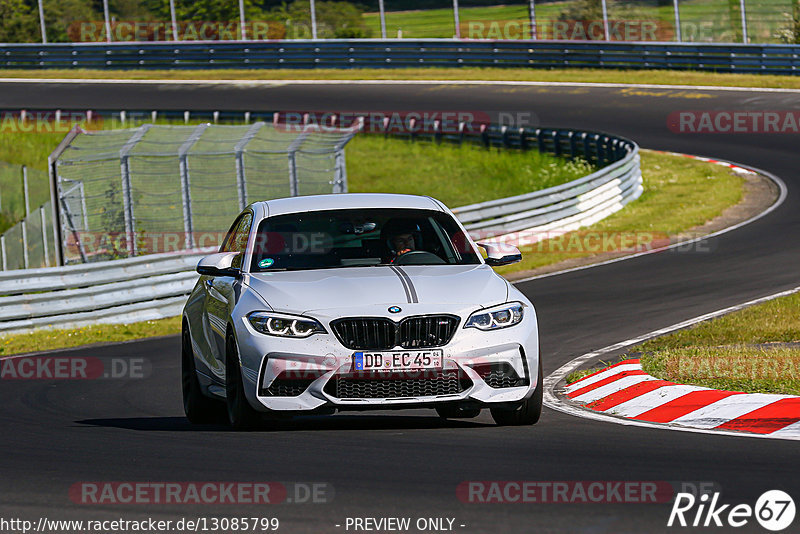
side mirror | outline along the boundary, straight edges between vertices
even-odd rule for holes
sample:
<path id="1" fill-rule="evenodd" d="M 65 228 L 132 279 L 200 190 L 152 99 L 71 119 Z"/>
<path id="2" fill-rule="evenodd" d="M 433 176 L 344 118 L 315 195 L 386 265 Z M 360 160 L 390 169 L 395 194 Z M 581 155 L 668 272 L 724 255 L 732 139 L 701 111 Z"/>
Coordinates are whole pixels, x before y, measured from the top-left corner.
<path id="1" fill-rule="evenodd" d="M 493 266 L 501 266 L 516 263 L 522 260 L 522 255 L 518 248 L 508 244 L 491 242 L 481 242 L 476 244 L 487 252 L 486 264 Z"/>
<path id="2" fill-rule="evenodd" d="M 233 260 L 241 254 L 238 252 L 224 252 L 209 255 L 202 258 L 197 265 L 196 270 L 200 275 L 217 276 L 232 276 L 238 278 L 241 274 L 241 269 L 233 266 Z"/>

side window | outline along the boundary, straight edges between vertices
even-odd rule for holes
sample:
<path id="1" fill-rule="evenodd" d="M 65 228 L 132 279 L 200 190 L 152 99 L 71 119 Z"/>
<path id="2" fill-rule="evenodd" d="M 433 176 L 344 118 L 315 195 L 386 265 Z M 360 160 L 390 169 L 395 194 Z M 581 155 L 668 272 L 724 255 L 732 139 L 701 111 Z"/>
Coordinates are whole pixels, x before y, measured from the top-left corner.
<path id="1" fill-rule="evenodd" d="M 220 252 L 238 252 L 242 253 L 233 261 L 233 267 L 241 267 L 242 262 L 252 224 L 252 220 L 253 216 L 251 212 L 247 212 L 241 216 L 233 225 L 226 236 L 222 246 L 221 245 Z"/>

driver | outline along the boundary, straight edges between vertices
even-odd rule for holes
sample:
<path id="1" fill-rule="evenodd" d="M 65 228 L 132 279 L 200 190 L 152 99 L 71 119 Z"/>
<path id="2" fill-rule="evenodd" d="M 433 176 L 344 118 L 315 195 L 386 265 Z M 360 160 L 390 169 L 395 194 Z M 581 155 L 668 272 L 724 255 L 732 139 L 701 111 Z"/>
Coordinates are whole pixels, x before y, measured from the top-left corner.
<path id="1" fill-rule="evenodd" d="M 416 250 L 418 245 L 416 236 L 420 233 L 418 224 L 410 220 L 389 220 L 382 230 L 382 235 L 390 253 L 387 263 L 392 263 L 398 258 L 403 255 Z"/>

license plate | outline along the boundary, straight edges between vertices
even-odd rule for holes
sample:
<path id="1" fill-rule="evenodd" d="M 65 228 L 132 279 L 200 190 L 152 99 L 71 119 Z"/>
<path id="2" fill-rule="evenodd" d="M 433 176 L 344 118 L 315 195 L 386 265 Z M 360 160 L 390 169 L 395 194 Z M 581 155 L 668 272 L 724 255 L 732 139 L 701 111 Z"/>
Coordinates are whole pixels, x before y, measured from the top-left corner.
<path id="1" fill-rule="evenodd" d="M 353 368 L 357 371 L 392 370 L 425 369 L 438 369 L 442 367 L 443 352 L 440 350 L 430 350 L 428 351 L 396 351 L 374 352 L 356 352 L 353 356 Z"/>

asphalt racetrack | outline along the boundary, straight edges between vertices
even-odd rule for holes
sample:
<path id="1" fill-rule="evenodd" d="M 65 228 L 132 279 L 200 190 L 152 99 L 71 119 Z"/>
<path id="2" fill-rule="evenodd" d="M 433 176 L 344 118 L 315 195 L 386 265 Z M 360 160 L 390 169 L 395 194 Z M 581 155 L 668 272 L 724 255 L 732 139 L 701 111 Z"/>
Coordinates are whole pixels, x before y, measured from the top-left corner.
<path id="1" fill-rule="evenodd" d="M 713 483 L 724 503 L 754 505 L 760 493 L 779 488 L 800 499 L 800 468 L 796 442 L 711 435 L 622 426 L 578 418 L 546 409 L 535 428 L 494 427 L 488 414 L 461 422 L 442 422 L 433 411 L 366 412 L 302 418 L 277 429 L 238 434 L 221 427 L 194 427 L 185 422 L 181 405 L 178 337 L 76 350 L 70 355 L 145 358 L 151 368 L 146 379 L 78 381 L 4 381 L 0 390 L 0 467 L 0 517 L 68 519 L 223 516 L 278 517 L 281 532 L 356 532 L 347 518 L 385 517 L 453 518 L 452 530 L 465 533 L 538 532 L 632 533 L 690 530 L 667 527 L 670 503 L 469 503 L 458 498 L 457 487 L 464 481 L 654 481 L 676 483 Z M 537 306 L 545 374 L 586 352 L 722 308 L 800 285 L 800 197 L 798 134 L 674 134 L 666 124 L 671 113 L 685 110 L 800 111 L 800 93 L 733 90 L 475 85 L 309 84 L 248 85 L 0 83 L 0 109 L 139 109 L 403 111 L 441 110 L 482 112 L 496 119 L 502 111 L 538 124 L 603 130 L 632 138 L 643 147 L 717 157 L 764 169 L 784 179 L 790 193 L 781 207 L 756 222 L 710 240 L 708 246 L 682 252 L 665 252 L 518 284 Z M 83 481 L 208 481 L 272 481 L 328 484 L 329 502 L 313 504 L 237 505 L 81 505 L 70 499 L 69 488 Z M 753 518 L 741 531 L 764 532 Z"/>

